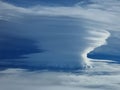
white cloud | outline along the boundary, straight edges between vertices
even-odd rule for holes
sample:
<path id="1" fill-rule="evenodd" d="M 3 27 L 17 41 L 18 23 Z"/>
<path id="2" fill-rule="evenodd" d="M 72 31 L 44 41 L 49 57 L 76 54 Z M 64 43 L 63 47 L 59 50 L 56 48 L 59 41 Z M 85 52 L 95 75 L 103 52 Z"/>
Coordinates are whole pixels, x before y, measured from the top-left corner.
<path id="1" fill-rule="evenodd" d="M 44 62 L 46 60 L 52 59 L 59 60 L 54 63 L 52 61 L 52 65 L 56 66 L 60 66 L 62 64 L 58 63 L 61 61 L 63 66 L 68 66 L 64 64 L 64 58 L 66 59 L 67 58 L 63 57 L 68 52 L 72 54 L 71 56 L 75 54 L 75 56 L 79 56 L 83 54 L 86 55 L 84 56 L 79 58 L 79 59 L 83 58 L 88 60 L 84 61 L 86 65 L 91 65 L 90 61 L 91 63 L 92 61 L 93 68 L 89 69 L 86 70 L 81 73 L 76 73 L 78 74 L 73 73 L 55 72 L 29 72 L 19 69 L 10 69 L 3 71 L 0 72 L 0 88 L 3 90 L 62 90 L 60 89 L 67 90 L 114 90 L 119 90 L 120 86 L 120 72 L 119 70 L 120 66 L 116 64 L 111 64 L 107 63 L 106 64 L 107 60 L 103 60 L 102 62 L 98 62 L 97 60 L 93 60 L 89 61 L 89 60 L 86 56 L 90 51 L 95 49 L 95 48 L 105 44 L 106 43 L 106 39 L 110 36 L 110 32 L 107 32 L 111 30 L 114 32 L 117 28 L 118 32 L 120 27 L 119 27 L 118 23 L 120 22 L 119 15 L 120 15 L 119 11 L 119 7 L 116 2 L 114 6 L 115 7 L 111 7 L 112 11 L 107 10 L 103 10 L 97 7 L 108 8 L 110 9 L 112 2 L 112 0 L 109 4 L 108 2 L 101 5 L 101 3 L 96 4 L 92 5 L 87 8 L 86 8 L 79 6 L 66 7 L 61 6 L 57 7 L 43 6 L 36 6 L 28 8 L 19 7 L 0 1 L 0 19 L 12 21 L 15 18 L 24 18 L 24 16 L 52 16 L 50 17 L 62 16 L 74 18 L 77 18 L 79 22 L 79 20 L 84 19 L 85 24 L 82 26 L 87 30 L 81 30 L 79 33 L 78 30 L 80 28 L 73 28 L 76 29 L 77 29 L 73 35 L 73 29 L 71 31 L 66 31 L 67 34 L 66 34 L 60 30 L 59 29 L 60 33 L 64 33 L 64 35 L 62 34 L 57 34 L 53 32 L 48 32 L 46 35 L 46 32 L 50 30 L 39 31 L 41 30 L 37 30 L 33 28 L 28 30 L 28 31 L 24 29 L 20 31 L 18 31 L 23 33 L 24 31 L 24 36 L 31 37 L 37 39 L 38 41 L 42 41 L 44 47 L 51 50 L 50 52 L 43 54 L 27 55 L 30 57 L 29 58 L 25 60 L 31 65 L 35 62 L 36 65 L 40 65 L 40 58 L 42 58 Z M 59 40 L 65 43 L 67 40 L 67 44 L 60 44 Z M 76 58 L 73 57 L 72 58 L 75 62 Z M 76 53 L 77 48 L 77 54 L 73 52 L 75 50 Z M 9 32 L 15 32 L 15 30 L 11 31 Z M 85 43 L 81 45 L 81 44 L 81 42 Z M 81 50 L 78 53 L 78 49 Z M 69 35 L 68 36 L 67 38 L 65 35 Z M 83 39 L 84 37 L 88 39 Z M 66 48 L 64 47 L 69 47 L 71 48 Z M 37 27 L 35 26 L 33 25 L 33 27 Z M 62 39 L 60 38 L 62 35 Z M 71 36 L 75 36 L 74 38 Z M 81 41 L 80 43 L 77 41 Z M 81 48 L 79 49 L 79 45 Z M 66 50 L 66 52 L 63 51 Z M 45 56 L 48 55 L 48 57 Z M 70 60 L 67 61 L 70 62 Z M 56 29 L 59 27 L 55 28 Z M 87 33 L 84 32 L 86 31 Z M 37 32 L 42 32 L 40 33 Z M 70 36 L 68 33 L 69 32 Z"/>
<path id="2" fill-rule="evenodd" d="M 1 17 L 5 18 L 17 16 L 21 16 L 21 14 L 24 15 L 24 14 L 31 15 L 37 15 L 52 16 L 64 16 L 76 18 L 83 18 L 91 20 L 98 21 L 106 23 L 107 21 L 107 23 L 111 23 L 115 20 L 113 19 L 117 20 L 116 17 L 116 13 L 114 12 L 107 11 L 95 8 L 91 7 L 93 6 L 86 8 L 84 8 L 80 6 L 75 6 L 77 5 L 69 7 L 61 6 L 49 7 L 51 6 L 38 6 L 40 5 L 36 6 L 27 8 L 19 7 L 13 5 L 0 1 L 0 5 Z M 96 6 L 99 6 L 97 3 Z M 109 7 L 104 7 L 107 8 Z"/>
<path id="3" fill-rule="evenodd" d="M 15 89 L 20 90 L 40 90 L 59 90 L 63 89 L 64 90 L 81 90 L 79 89 L 86 90 L 100 90 L 102 89 L 107 90 L 111 90 L 116 89 L 114 90 L 119 90 L 120 86 L 119 87 L 120 79 L 120 69 L 119 71 L 120 66 L 116 64 L 109 64 L 103 61 L 99 62 L 94 62 L 95 66 L 96 66 L 95 68 L 84 71 L 82 71 L 82 73 L 78 71 L 80 73 L 72 73 L 58 72 L 40 71 L 34 72 L 30 72 L 25 70 L 19 69 L 10 69 L 2 71 L 0 71 L 0 86 L 2 90 L 10 90 L 8 89 L 17 90 Z"/>

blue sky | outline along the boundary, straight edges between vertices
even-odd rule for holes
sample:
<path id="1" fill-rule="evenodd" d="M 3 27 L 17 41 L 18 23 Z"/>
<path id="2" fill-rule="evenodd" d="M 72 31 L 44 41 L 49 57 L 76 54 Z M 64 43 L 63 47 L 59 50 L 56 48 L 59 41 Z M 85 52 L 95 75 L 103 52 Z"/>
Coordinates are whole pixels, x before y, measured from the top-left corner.
<path id="1" fill-rule="evenodd" d="M 0 0 L 0 87 L 4 90 L 40 90 L 76 90 L 120 90 L 120 68 L 119 64 L 120 52 L 120 36 L 120 18 L 119 20 L 120 12 L 120 2 L 117 0 Z"/>
<path id="2" fill-rule="evenodd" d="M 6 1 L 6 2 L 14 4 L 20 6 L 24 6 L 24 7 L 28 6 L 41 4 L 44 5 L 54 5 L 52 6 L 57 5 L 61 6 L 59 5 L 66 6 L 71 6 L 77 3 L 77 2 L 84 1 L 82 0 L 4 0 L 2 1 Z M 86 1 L 87 1 L 88 0 L 86 0 Z"/>

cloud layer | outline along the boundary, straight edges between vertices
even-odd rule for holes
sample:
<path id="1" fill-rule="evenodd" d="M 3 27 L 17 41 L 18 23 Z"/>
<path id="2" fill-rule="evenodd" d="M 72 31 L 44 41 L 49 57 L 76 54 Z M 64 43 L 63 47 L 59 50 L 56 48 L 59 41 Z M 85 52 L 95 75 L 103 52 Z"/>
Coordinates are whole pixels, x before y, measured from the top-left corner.
<path id="1" fill-rule="evenodd" d="M 10 90 L 8 89 L 17 90 L 15 89 L 21 90 L 19 89 L 26 90 L 26 89 L 33 90 L 43 90 L 41 89 L 47 90 L 51 89 L 54 90 L 58 89 L 59 90 L 63 89 L 64 90 L 80 90 L 78 89 L 87 90 L 100 90 L 102 89 L 107 90 L 111 90 L 116 89 L 114 90 L 119 90 L 120 86 L 119 85 L 120 79 L 119 81 L 120 75 L 119 65 L 113 64 L 108 64 L 104 62 L 103 62 L 98 63 L 97 61 L 96 65 L 97 65 L 94 69 L 90 69 L 85 71 L 83 71 L 80 73 L 74 73 L 56 72 L 46 71 L 34 72 L 30 72 L 25 70 L 19 69 L 11 69 L 5 70 L 0 72 L 0 86 L 2 89 L 3 90 Z"/>
<path id="2" fill-rule="evenodd" d="M 105 41 L 109 36 L 110 35 L 108 31 L 112 30 L 118 30 L 119 27 L 117 23 L 119 22 L 119 17 L 118 19 L 119 12 L 114 8 L 118 8 L 117 0 L 112 5 L 112 7 L 110 11 L 109 9 L 111 5 L 112 1 L 102 1 L 105 3 L 101 4 L 98 0 L 94 1 L 91 0 L 92 3 L 84 4 L 84 0 L 83 2 L 79 2 L 76 4 L 70 7 L 69 5 L 68 7 L 62 6 L 43 6 L 39 5 L 30 7 L 29 8 L 21 7 L 16 6 L 11 4 L 0 1 L 0 7 L 1 15 L 0 13 L 1 20 L 6 20 L 10 22 L 14 22 L 15 26 L 20 27 L 26 27 L 26 30 L 25 28 L 21 28 L 21 30 L 13 30 L 9 32 L 12 33 L 19 35 L 19 34 L 26 37 L 29 37 L 39 42 L 38 46 L 42 45 L 41 46 L 48 51 L 50 50 L 53 52 L 42 54 L 37 54 L 28 56 L 30 61 L 31 61 L 35 60 L 35 64 L 39 63 L 46 61 L 44 65 L 43 62 L 43 66 L 48 62 L 52 60 L 52 64 L 50 65 L 55 65 L 56 62 L 54 62 L 57 58 L 58 60 L 59 61 L 63 60 L 67 63 L 75 61 L 74 60 L 78 61 L 76 63 L 80 62 L 83 66 L 87 64 L 89 67 L 90 65 L 90 60 L 88 60 L 87 55 L 89 52 L 102 45 L 106 42 Z M 59 27 L 60 28 L 59 24 L 63 27 L 68 24 L 63 23 L 57 23 L 60 22 L 65 22 L 69 24 L 68 27 L 63 29 L 71 29 L 69 27 L 73 28 L 78 30 L 73 30 L 65 31 L 57 30 L 57 32 L 53 29 L 58 29 L 54 27 L 56 26 L 55 25 Z M 44 24 L 49 26 L 53 28 L 45 28 Z M 45 24 L 40 23 L 42 19 L 45 23 Z M 5 32 L 4 30 L 3 32 L 7 33 L 10 31 L 8 30 Z M 62 59 L 60 60 L 56 57 L 64 57 L 59 59 Z M 44 59 L 40 62 L 39 58 Z M 53 27 L 50 23 L 51 23 L 55 24 L 54 25 Z M 83 4 L 87 6 L 83 8 Z M 30 22 L 34 22 L 31 26 Z M 113 24 L 118 27 L 115 27 L 111 24 Z M 60 63 L 64 66 L 63 64 L 64 63 L 59 62 L 60 65 Z M 22 24 L 17 24 L 15 23 L 24 23 Z M 75 40 L 74 44 L 71 42 Z M 65 19 L 69 18 L 69 20 L 68 21 Z M 49 32 L 49 29 L 51 29 L 51 32 Z M 71 47 L 71 49 L 69 48 L 65 48 L 67 47 Z M 62 18 L 62 17 L 66 17 L 67 18 Z M 62 40 L 61 36 L 62 37 L 64 38 Z M 63 46 L 62 42 L 63 43 L 65 44 Z M 69 59 L 71 60 L 69 62 L 68 58 Z M 81 48 L 79 47 L 77 46 L 81 46 Z M 82 24 L 79 26 L 77 25 Z M 44 18 L 44 19 L 41 18 L 45 17 Z M 83 29 L 85 30 L 80 30 Z M 57 39 L 52 39 L 55 38 Z M 85 39 L 88 38 L 90 39 Z M 83 41 L 86 40 L 85 42 Z"/>
<path id="3" fill-rule="evenodd" d="M 1 27 L 0 33 L 1 37 L 0 39 L 0 43 L 9 38 L 9 36 L 13 36 L 16 38 L 21 37 L 28 40 L 26 41 L 35 41 L 38 49 L 42 48 L 46 52 L 39 53 L 23 54 L 21 56 L 26 58 L 12 60 L 10 59 L 0 60 L 1 67 L 5 69 L 5 70 L 0 71 L 0 86 L 2 90 L 57 90 L 62 90 L 60 89 L 67 90 L 102 90 L 100 89 L 109 90 L 119 90 L 120 86 L 120 69 L 119 71 L 120 66 L 113 61 L 115 60 L 108 60 L 102 59 L 104 60 L 91 59 L 87 57 L 88 53 L 103 45 L 109 46 L 109 42 L 114 42 L 112 37 L 116 37 L 119 42 L 119 32 L 120 27 L 119 25 L 120 21 L 119 17 L 120 13 L 120 2 L 117 0 L 92 0 L 88 3 L 84 2 L 87 0 L 83 0 L 85 1 L 79 2 L 72 6 L 47 6 L 39 5 L 28 7 L 21 7 L 17 6 L 1 1 L 0 2 L 0 29 Z M 24 47 L 25 43 L 21 44 L 17 42 L 16 47 L 24 45 L 18 49 L 26 50 Z M 11 44 L 6 44 L 4 45 L 0 46 L 1 48 L 5 48 L 5 45 L 8 47 Z M 7 41 L 7 43 L 12 43 L 12 41 L 16 43 L 14 39 L 11 41 Z M 83 69 L 83 67 L 93 67 L 91 68 L 87 68 Z M 33 72 L 27 70 L 37 70 Z M 5 68 L 5 65 L 10 67 Z M 29 43 L 27 43 L 29 48 Z M 111 53 L 110 51 L 106 53 Z M 118 45 L 118 43 L 114 45 Z M 16 67 L 12 66 L 16 65 Z M 114 50 L 113 52 L 117 51 Z M 12 48 L 15 49 L 17 48 Z M 118 54 L 120 53 L 115 53 Z"/>

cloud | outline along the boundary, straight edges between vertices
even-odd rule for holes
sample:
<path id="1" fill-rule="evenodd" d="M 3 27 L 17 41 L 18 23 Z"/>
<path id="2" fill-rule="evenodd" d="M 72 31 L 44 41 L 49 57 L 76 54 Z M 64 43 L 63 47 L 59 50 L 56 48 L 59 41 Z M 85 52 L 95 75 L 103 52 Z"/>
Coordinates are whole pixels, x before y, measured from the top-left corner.
<path id="1" fill-rule="evenodd" d="M 27 90 L 25 89 L 34 90 L 40 90 L 42 89 L 47 90 L 51 89 L 54 90 L 58 89 L 59 90 L 61 89 L 66 90 L 80 90 L 78 89 L 87 90 L 100 90 L 102 89 L 107 90 L 111 90 L 116 89 L 114 90 L 119 90 L 120 86 L 119 85 L 120 79 L 119 81 L 120 76 L 120 72 L 119 68 L 120 66 L 116 64 L 109 64 L 103 61 L 99 62 L 94 62 L 97 66 L 93 69 L 89 69 L 85 71 L 78 71 L 78 73 L 74 73 L 68 72 L 70 73 L 62 72 L 58 72 L 44 71 L 30 72 L 26 70 L 22 69 L 10 69 L 2 71 L 0 71 L 0 86 L 2 89 L 3 90 L 7 90 L 11 89 L 14 90 L 18 89 Z"/>
<path id="2" fill-rule="evenodd" d="M 19 7 L 13 5 L 0 1 L 0 6 L 1 16 L 2 20 L 4 17 L 4 19 L 10 17 L 8 18 L 15 17 L 21 17 L 21 16 L 26 14 L 29 15 L 35 15 L 42 16 L 40 15 L 49 16 L 65 16 L 75 18 L 83 18 L 91 20 L 98 21 L 106 23 L 106 22 L 108 23 L 112 23 L 115 18 L 117 21 L 116 16 L 115 14 L 117 13 L 106 11 L 107 10 L 103 10 L 95 8 L 94 8 L 91 6 L 87 8 L 84 8 L 78 5 L 73 6 L 69 7 L 61 6 L 56 6 L 52 7 L 48 6 L 40 6 L 40 5 L 27 8 Z M 94 4 L 97 6 L 99 6 L 99 4 Z M 107 8 L 109 7 L 104 7 Z"/>
<path id="3" fill-rule="evenodd" d="M 89 31 L 90 35 L 90 36 L 85 39 L 88 39 L 89 40 L 89 44 L 87 48 L 85 49 L 81 55 L 82 58 L 83 56 L 83 60 L 89 65 L 86 65 L 91 67 L 91 63 L 88 57 L 87 56 L 90 52 L 95 50 L 97 48 L 105 44 L 108 44 L 106 42 L 106 38 L 107 40 L 110 36 L 110 33 L 108 31 L 102 30 L 91 30 Z M 92 35 L 92 36 L 91 37 L 91 35 Z"/>
<path id="4" fill-rule="evenodd" d="M 120 72 L 119 68 L 120 68 L 119 64 L 115 64 L 113 59 L 112 61 L 108 60 L 103 60 L 91 59 L 87 58 L 87 54 L 89 53 L 98 47 L 107 44 L 107 39 L 113 35 L 116 35 L 116 30 L 118 34 L 119 32 L 119 21 L 120 23 L 119 14 L 120 16 L 119 9 L 119 4 L 117 0 L 112 0 L 108 1 L 102 0 L 102 2 L 98 0 L 92 0 L 93 4 L 88 4 L 84 8 L 79 2 L 75 5 L 70 7 L 60 6 L 53 6 L 55 7 L 47 6 L 34 6 L 27 8 L 20 7 L 4 2 L 0 1 L 0 19 L 4 21 L 4 20 L 8 21 L 7 24 L 1 24 L 2 30 L 1 32 L 9 33 L 11 35 L 26 37 L 38 41 L 37 46 L 42 48 L 47 51 L 44 53 L 40 53 L 27 55 L 23 55 L 29 57 L 21 60 L 23 61 L 32 68 L 43 66 L 51 70 L 41 71 L 43 70 L 31 72 L 25 69 L 13 69 L 9 68 L 0 72 L 0 88 L 3 90 L 62 90 L 60 89 L 67 90 L 119 90 L 120 86 Z M 79 69 L 73 69 L 81 65 L 81 64 L 91 66 L 94 68 L 87 68 L 83 70 Z M 60 72 L 53 72 L 49 66 L 56 68 L 60 68 Z M 63 72 L 66 68 L 72 72 Z M 17 26 L 17 28 L 11 28 L 13 25 L 13 27 Z M 8 26 L 12 26 L 10 27 L 8 29 Z"/>
<path id="5" fill-rule="evenodd" d="M 71 6 L 44 6 L 40 5 L 32 6 L 28 8 L 23 7 L 19 7 L 5 2 L 0 1 L 0 19 L 5 20 L 12 22 L 14 21 L 18 23 L 21 23 L 19 22 L 25 23 L 20 25 L 16 24 L 14 25 L 21 28 L 20 30 L 16 29 L 10 32 L 17 32 L 13 34 L 19 34 L 22 36 L 29 37 L 33 39 L 39 41 L 38 46 L 41 46 L 47 50 L 49 51 L 43 54 L 37 54 L 27 55 L 29 61 L 34 61 L 36 65 L 39 65 L 42 61 L 43 66 L 46 65 L 50 66 L 49 65 L 50 62 L 52 66 L 58 66 L 58 68 L 60 64 L 61 67 L 68 66 L 76 60 L 75 64 L 79 62 L 80 64 L 83 60 L 83 66 L 87 64 L 89 66 L 91 65 L 91 61 L 87 58 L 87 54 L 96 48 L 106 43 L 106 39 L 110 36 L 110 31 L 119 30 L 120 27 L 119 27 L 118 23 L 120 22 L 119 17 L 119 10 L 116 11 L 116 8 L 119 8 L 116 0 L 114 4 L 111 4 L 115 1 L 101 1 L 104 2 L 103 4 L 97 0 L 93 1 L 93 0 L 90 1 L 94 3 L 89 3 L 85 6 L 87 7 L 83 7 L 82 8 L 81 3 L 78 3 L 70 7 Z M 52 19 L 49 20 L 45 18 L 48 17 L 55 18 L 54 20 Z M 68 21 L 63 18 L 70 18 L 69 21 Z M 62 26 L 62 30 L 58 29 Z M 54 25 L 58 26 L 57 28 L 56 29 Z M 43 20 L 42 21 L 42 16 L 44 16 Z M 69 65 L 68 65 L 64 63 L 69 63 Z M 55 29 L 58 31 L 56 33 Z M 88 39 L 83 39 L 85 38 L 90 38 Z M 40 58 L 44 60 L 39 60 Z M 110 8 L 111 6 L 111 10 L 109 10 Z M 73 24 L 77 24 L 76 26 Z M 9 30 L 5 31 L 9 32 Z M 29 23 L 34 22 L 31 24 Z M 45 27 L 47 26 L 48 28 Z M 45 63 L 47 62 L 48 64 Z"/>

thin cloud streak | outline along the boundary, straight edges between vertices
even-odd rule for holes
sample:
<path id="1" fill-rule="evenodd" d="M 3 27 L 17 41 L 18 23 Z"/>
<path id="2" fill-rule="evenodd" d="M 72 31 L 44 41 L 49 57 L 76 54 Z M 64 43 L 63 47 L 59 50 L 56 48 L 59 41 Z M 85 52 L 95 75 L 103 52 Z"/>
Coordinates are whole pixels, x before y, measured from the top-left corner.
<path id="1" fill-rule="evenodd" d="M 0 7 L 1 14 L 0 12 L 1 19 L 4 19 L 5 16 L 5 18 L 8 17 L 13 17 L 13 19 L 15 15 L 16 16 L 21 17 L 21 16 L 26 14 L 33 15 L 37 15 L 52 16 L 65 16 L 75 18 L 83 18 L 91 20 L 98 21 L 105 23 L 112 23 L 115 18 L 117 21 L 116 16 L 115 14 L 117 14 L 113 12 L 109 12 L 104 10 L 93 8 L 92 6 L 88 8 L 84 8 L 80 6 L 77 5 L 76 7 L 76 5 L 71 7 L 57 6 L 59 7 L 55 6 L 57 7 L 43 6 L 36 6 L 28 8 L 18 7 L 4 2 L 0 1 L 0 5 L 1 9 Z"/>

